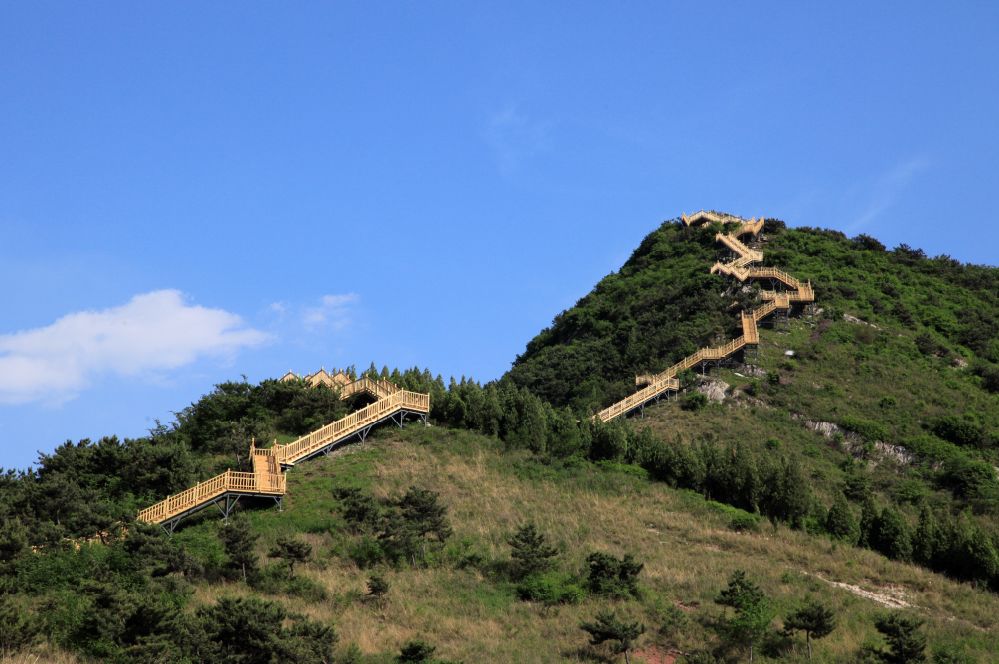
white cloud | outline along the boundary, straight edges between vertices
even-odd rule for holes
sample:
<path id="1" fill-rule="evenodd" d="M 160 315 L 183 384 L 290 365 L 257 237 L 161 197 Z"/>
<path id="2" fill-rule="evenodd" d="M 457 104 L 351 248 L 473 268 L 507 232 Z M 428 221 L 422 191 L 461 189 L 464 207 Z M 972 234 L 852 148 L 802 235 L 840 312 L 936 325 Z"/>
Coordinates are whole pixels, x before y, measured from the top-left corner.
<path id="1" fill-rule="evenodd" d="M 854 233 L 864 228 L 886 211 L 893 206 L 899 197 L 917 175 L 929 167 L 930 163 L 927 158 L 920 156 L 900 162 L 879 177 L 872 188 L 871 198 L 866 207 L 846 228 L 846 233 Z"/>
<path id="2" fill-rule="evenodd" d="M 359 300 L 359 296 L 355 292 L 345 294 L 330 294 L 322 296 L 316 306 L 305 307 L 302 311 L 301 321 L 304 327 L 313 331 L 322 328 L 330 329 L 337 331 L 344 329 L 351 321 L 351 306 Z"/>
<path id="3" fill-rule="evenodd" d="M 239 316 L 221 309 L 214 309 L 188 304 L 182 294 L 175 290 L 161 290 L 135 296 L 124 305 L 99 311 L 83 311 L 65 315 L 50 325 L 0 336 L 0 403 L 22 403 L 34 401 L 60 402 L 74 397 L 88 386 L 93 378 L 105 374 L 136 376 L 146 373 L 175 369 L 194 362 L 203 356 L 231 356 L 240 349 L 259 345 L 269 340 L 269 335 L 246 326 Z"/>

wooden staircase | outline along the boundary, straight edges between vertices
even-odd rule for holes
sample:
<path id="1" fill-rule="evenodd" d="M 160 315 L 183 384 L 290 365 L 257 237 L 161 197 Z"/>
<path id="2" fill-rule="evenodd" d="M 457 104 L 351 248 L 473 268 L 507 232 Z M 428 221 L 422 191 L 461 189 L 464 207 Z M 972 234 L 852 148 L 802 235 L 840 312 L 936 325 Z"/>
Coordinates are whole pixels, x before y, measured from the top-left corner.
<path id="1" fill-rule="evenodd" d="M 736 225 L 730 232 L 717 233 L 715 239 L 735 253 L 735 258 L 726 263 L 716 262 L 709 272 L 735 277 L 740 281 L 751 279 L 769 279 L 772 283 L 784 285 L 788 290 L 780 292 L 773 290 L 760 292 L 765 303 L 749 312 L 740 312 L 743 335 L 721 346 L 702 348 L 658 374 L 647 374 L 636 376 L 636 385 L 646 387 L 598 412 L 593 418 L 605 422 L 639 408 L 667 393 L 679 390 L 678 373 L 708 362 L 724 360 L 749 346 L 754 347 L 759 343 L 758 323 L 774 313 L 789 311 L 793 304 L 814 302 L 814 293 L 810 282 L 802 282 L 784 271 L 770 267 L 749 267 L 763 260 L 763 253 L 749 247 L 737 238 L 746 234 L 759 235 L 763 225 L 763 219 L 746 220 L 731 214 L 703 210 L 692 215 L 681 214 L 681 222 L 688 227 L 703 223 L 720 223 L 727 226 Z"/>
<path id="2" fill-rule="evenodd" d="M 253 472 L 227 471 L 140 511 L 137 516 L 138 521 L 160 524 L 171 533 L 182 519 L 202 509 L 215 504 L 226 519 L 241 497 L 271 497 L 280 505 L 287 486 L 286 469 L 303 460 L 329 452 L 354 438 L 364 441 L 372 427 L 387 420 L 394 420 L 401 426 L 406 416 L 415 415 L 426 421 L 430 406 L 430 395 L 404 390 L 387 381 L 363 377 L 343 384 L 340 373 L 332 376 L 321 370 L 324 376 L 312 381 L 319 373 L 307 377 L 310 385 L 330 384 L 327 380 L 339 387 L 341 400 L 363 393 L 376 398 L 375 402 L 287 444 L 275 444 L 269 448 L 258 448 L 253 440 L 249 451 Z"/>

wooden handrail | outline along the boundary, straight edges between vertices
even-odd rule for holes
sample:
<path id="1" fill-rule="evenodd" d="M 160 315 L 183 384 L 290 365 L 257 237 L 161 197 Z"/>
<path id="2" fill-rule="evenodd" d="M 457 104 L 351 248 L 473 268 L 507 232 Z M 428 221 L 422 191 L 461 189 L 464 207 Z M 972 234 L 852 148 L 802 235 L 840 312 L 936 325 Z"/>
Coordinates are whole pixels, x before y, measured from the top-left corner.
<path id="1" fill-rule="evenodd" d="M 228 470 L 220 474 L 138 512 L 138 520 L 153 523 L 159 523 L 209 501 L 230 491 L 239 492 L 281 495 L 285 493 L 286 479 L 282 473 L 266 475 Z"/>
<path id="2" fill-rule="evenodd" d="M 351 435 L 368 425 L 383 418 L 392 411 L 404 408 L 420 412 L 429 412 L 429 394 L 423 394 L 400 389 L 395 393 L 341 419 L 330 423 L 288 444 L 275 446 L 275 454 L 280 464 L 290 464 L 335 440 Z"/>
<path id="3" fill-rule="evenodd" d="M 752 249 L 747 246 L 732 234 L 716 233 L 716 240 L 721 242 L 739 255 L 741 259 L 758 262 L 763 260 L 763 253 Z"/>
<path id="4" fill-rule="evenodd" d="M 366 378 L 348 384 L 354 388 L 352 393 L 367 392 L 379 400 L 372 404 L 310 433 L 286 445 L 275 443 L 271 448 L 258 448 L 251 438 L 250 454 L 254 472 L 226 471 L 140 511 L 137 516 L 138 520 L 153 523 L 161 523 L 183 515 L 189 511 L 212 502 L 229 493 L 281 496 L 286 492 L 286 476 L 281 470 L 281 463 L 293 463 L 320 448 L 374 424 L 399 410 L 408 410 L 420 413 L 430 413 L 430 395 L 403 390 L 389 381 Z"/>
<path id="5" fill-rule="evenodd" d="M 763 219 L 746 220 L 727 214 L 702 210 L 691 215 L 680 214 L 683 225 L 692 226 L 703 221 L 741 224 L 733 233 L 717 233 L 715 238 L 738 255 L 736 259 L 726 263 L 718 261 L 710 269 L 711 274 L 720 273 L 736 277 L 740 282 L 750 278 L 771 278 L 782 282 L 793 290 L 786 293 L 763 291 L 760 297 L 768 302 L 748 312 L 740 312 L 743 335 L 721 346 L 701 348 L 658 374 L 644 374 L 636 376 L 636 385 L 648 386 L 600 411 L 593 417 L 605 422 L 631 410 L 668 389 L 679 389 L 677 374 L 703 362 L 721 360 L 749 345 L 759 344 L 758 322 L 778 310 L 789 310 L 792 302 L 814 302 L 814 293 L 810 282 L 801 282 L 786 272 L 772 267 L 749 267 L 750 263 L 763 261 L 763 253 L 752 249 L 738 239 L 738 235 L 746 233 L 758 234 L 763 228 Z"/>

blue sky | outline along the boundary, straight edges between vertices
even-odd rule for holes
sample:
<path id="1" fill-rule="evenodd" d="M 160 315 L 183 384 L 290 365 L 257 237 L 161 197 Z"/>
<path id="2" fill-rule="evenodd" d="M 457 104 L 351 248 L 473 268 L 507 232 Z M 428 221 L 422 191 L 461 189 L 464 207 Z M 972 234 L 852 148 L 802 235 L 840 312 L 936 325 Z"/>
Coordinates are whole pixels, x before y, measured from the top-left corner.
<path id="1" fill-rule="evenodd" d="M 999 239 L 992 213 L 999 164 L 999 6 L 995 3 L 494 3 L 62 3 L 42 1 L 0 4 L 0 466 L 23 467 L 67 438 L 140 435 L 225 379 L 264 377 L 347 364 L 420 365 L 443 374 L 498 378 L 536 332 L 624 261 L 643 236 L 665 219 L 706 207 L 877 236 L 890 246 L 903 242 L 971 262 L 997 264 Z"/>

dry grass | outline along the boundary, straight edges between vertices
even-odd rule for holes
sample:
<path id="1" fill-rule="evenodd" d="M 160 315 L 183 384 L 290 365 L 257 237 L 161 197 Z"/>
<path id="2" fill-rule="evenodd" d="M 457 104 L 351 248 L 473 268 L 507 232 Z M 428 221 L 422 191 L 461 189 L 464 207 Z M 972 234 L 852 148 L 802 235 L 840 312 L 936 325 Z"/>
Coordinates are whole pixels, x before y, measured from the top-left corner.
<path id="1" fill-rule="evenodd" d="M 21 653 L 14 655 L 6 655 L 0 656 L 0 664 L 77 664 L 79 661 L 75 655 L 63 651 L 53 650 L 48 645 L 37 649 L 29 653 Z"/>
<path id="2" fill-rule="evenodd" d="M 640 601 L 616 602 L 614 607 L 644 621 L 650 629 L 644 641 L 685 648 L 700 646 L 712 633 L 696 620 L 718 614 L 712 599 L 734 569 L 745 568 L 775 600 L 782 614 L 809 595 L 822 598 L 839 613 L 840 628 L 817 647 L 817 661 L 843 661 L 874 636 L 873 617 L 885 608 L 833 582 L 905 599 L 926 622 L 931 644 L 960 641 L 981 654 L 999 650 L 999 637 L 994 626 L 999 598 L 913 566 L 891 562 L 876 554 L 783 528 L 765 527 L 760 534 L 739 534 L 727 529 L 727 518 L 715 512 L 699 497 L 613 471 L 586 470 L 571 476 L 544 479 L 523 470 L 531 464 L 522 457 L 466 444 L 454 451 L 447 445 L 457 434 L 437 430 L 434 445 L 415 445 L 411 433 L 382 438 L 356 454 L 355 473 L 366 473 L 372 492 L 381 497 L 398 495 L 413 484 L 440 491 L 455 530 L 454 539 L 496 561 L 509 556 L 505 539 L 520 524 L 531 520 L 563 547 L 562 567 L 579 570 L 588 552 L 632 553 L 646 565 L 641 577 L 647 595 Z M 516 600 L 510 585 L 487 578 L 476 569 L 403 569 L 384 572 L 392 589 L 380 605 L 362 598 L 368 573 L 342 558 L 322 554 L 331 545 L 330 535 L 312 535 L 319 557 L 302 571 L 329 591 L 332 599 L 318 603 L 282 597 L 289 608 L 336 624 L 342 643 L 356 642 L 365 653 L 395 652 L 403 641 L 419 637 L 437 645 L 439 656 L 466 661 L 576 661 L 586 640 L 577 625 L 607 603 L 589 598 L 580 605 L 550 610 Z M 693 621 L 672 638 L 656 636 L 656 600 L 686 608 Z M 319 460 L 299 482 L 328 482 L 331 475 L 343 477 L 340 459 Z M 219 595 L 247 592 L 241 585 L 199 588 L 198 600 L 210 601 Z M 265 520 L 281 518 L 274 512 L 260 515 Z"/>

